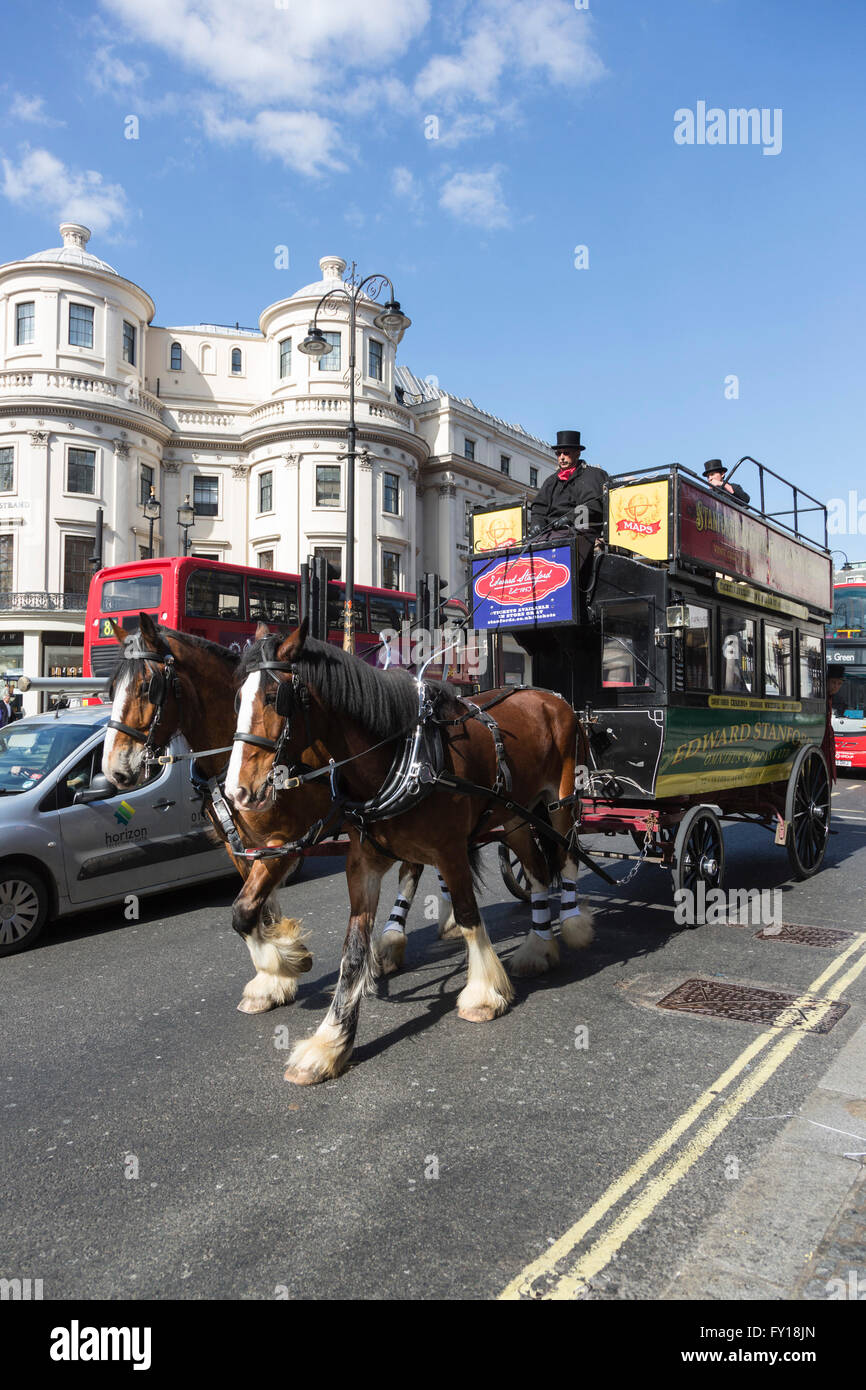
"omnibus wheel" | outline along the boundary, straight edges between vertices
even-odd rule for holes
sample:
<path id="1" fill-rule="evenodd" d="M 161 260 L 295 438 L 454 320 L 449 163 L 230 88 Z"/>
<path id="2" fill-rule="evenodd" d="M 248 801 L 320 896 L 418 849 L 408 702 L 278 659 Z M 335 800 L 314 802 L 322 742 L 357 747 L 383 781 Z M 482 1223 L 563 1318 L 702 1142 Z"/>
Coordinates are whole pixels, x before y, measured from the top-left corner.
<path id="1" fill-rule="evenodd" d="M 517 899 L 527 903 L 531 902 L 531 895 L 525 871 L 521 862 L 516 853 L 505 844 L 500 843 L 498 847 L 499 862 L 502 878 L 509 892 Z"/>
<path id="2" fill-rule="evenodd" d="M 707 890 L 720 887 L 723 879 L 725 854 L 721 823 L 714 810 L 705 806 L 694 806 L 687 811 L 677 831 L 674 847 L 672 877 L 674 892 L 683 888 L 695 894 L 699 882 L 704 881 Z"/>
<path id="3" fill-rule="evenodd" d="M 830 826 L 831 794 L 828 770 L 822 753 L 816 746 L 807 746 L 797 755 L 787 786 L 785 810 L 785 818 L 788 824 L 786 847 L 793 874 L 798 879 L 804 879 L 816 873 L 823 862 Z"/>
<path id="4" fill-rule="evenodd" d="M 0 956 L 6 956 L 26 949 L 33 944 L 39 935 L 47 918 L 49 902 L 47 889 L 42 879 L 27 867 L 11 862 L 0 866 Z"/>

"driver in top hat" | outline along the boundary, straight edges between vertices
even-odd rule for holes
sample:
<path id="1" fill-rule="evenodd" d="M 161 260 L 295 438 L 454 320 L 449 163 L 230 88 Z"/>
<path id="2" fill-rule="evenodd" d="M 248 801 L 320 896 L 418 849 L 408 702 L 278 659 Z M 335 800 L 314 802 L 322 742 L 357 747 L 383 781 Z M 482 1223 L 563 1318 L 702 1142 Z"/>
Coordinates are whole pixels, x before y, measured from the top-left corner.
<path id="1" fill-rule="evenodd" d="M 719 459 L 710 459 L 704 465 L 703 472 L 710 486 L 727 492 L 737 501 L 745 505 L 750 502 L 750 495 L 738 484 L 724 481 L 727 470 Z"/>
<path id="2" fill-rule="evenodd" d="M 575 523 L 575 507 L 586 506 L 589 531 L 600 536 L 603 517 L 603 488 L 610 478 L 602 469 L 588 465 L 580 458 L 585 449 L 581 444 L 579 431 L 558 431 L 556 444 L 552 446 L 558 462 L 558 471 L 547 478 L 532 503 L 531 516 L 532 528 L 534 532 L 550 530 L 557 526 L 573 527 Z"/>

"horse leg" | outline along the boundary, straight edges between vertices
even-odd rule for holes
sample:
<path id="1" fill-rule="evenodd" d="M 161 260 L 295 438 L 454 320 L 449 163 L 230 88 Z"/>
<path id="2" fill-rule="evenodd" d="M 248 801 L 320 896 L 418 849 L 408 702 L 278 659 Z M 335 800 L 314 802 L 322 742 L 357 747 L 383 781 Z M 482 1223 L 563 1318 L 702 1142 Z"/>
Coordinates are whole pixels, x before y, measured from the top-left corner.
<path id="1" fill-rule="evenodd" d="M 399 869 L 398 894 L 387 921 L 375 944 L 382 974 L 386 976 L 399 970 L 403 964 L 407 941 L 405 929 L 407 916 L 414 900 L 423 870 L 423 864 L 403 861 Z"/>
<path id="2" fill-rule="evenodd" d="M 275 892 L 285 872 L 283 859 L 256 861 L 248 873 L 243 888 L 233 904 L 232 926 L 243 938 L 256 969 L 256 975 L 244 988 L 237 1010 L 252 1014 L 262 1013 L 292 1001 L 296 996 L 299 976 L 312 968 L 312 957 L 301 935 L 301 922 L 282 915 Z"/>
<path id="3" fill-rule="evenodd" d="M 467 948 L 467 983 L 457 998 L 458 1016 L 472 1022 L 486 1022 L 505 1012 L 514 996 L 513 987 L 489 940 L 474 893 L 469 858 L 464 854 L 439 862 L 438 869 L 448 885 L 456 919 Z"/>
<path id="4" fill-rule="evenodd" d="M 437 873 L 440 890 L 439 928 L 438 935 L 440 939 L 446 939 L 459 938 L 462 933 L 454 914 L 454 910 L 449 890 L 441 874 Z"/>
<path id="5" fill-rule="evenodd" d="M 562 883 L 562 891 L 560 903 L 560 934 L 565 944 L 572 949 L 583 949 L 589 946 L 594 937 L 593 912 L 582 902 L 578 902 L 577 891 L 578 861 L 567 851 L 560 850 L 560 871 Z M 561 807 L 551 814 L 551 823 L 557 832 L 567 838 L 575 828 L 571 808 Z M 572 787 L 567 787 L 558 794 L 564 796 L 570 794 Z"/>
<path id="6" fill-rule="evenodd" d="M 528 826 L 520 825 L 506 836 L 507 843 L 518 854 L 528 877 L 531 893 L 532 925 L 524 941 L 509 962 L 509 973 L 515 977 L 528 977 L 545 973 L 559 964 L 559 947 L 552 931 L 549 898 L 551 872 L 544 854 L 535 840 Z"/>
<path id="7" fill-rule="evenodd" d="M 331 1005 L 325 1018 L 312 1036 L 297 1043 L 289 1056 L 284 1079 L 300 1085 L 313 1084 L 339 1075 L 348 1063 L 353 1048 L 362 996 L 374 989 L 374 955 L 372 939 L 381 881 L 389 862 L 369 846 L 361 847 L 356 835 L 352 835 L 346 870 L 350 897 L 350 917 L 342 954 L 339 978 Z"/>

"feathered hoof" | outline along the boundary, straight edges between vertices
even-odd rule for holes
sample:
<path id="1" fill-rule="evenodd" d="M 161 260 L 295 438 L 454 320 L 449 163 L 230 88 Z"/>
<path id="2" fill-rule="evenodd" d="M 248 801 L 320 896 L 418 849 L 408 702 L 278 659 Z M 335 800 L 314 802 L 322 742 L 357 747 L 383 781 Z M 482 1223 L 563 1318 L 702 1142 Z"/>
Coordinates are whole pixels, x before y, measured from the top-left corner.
<path id="1" fill-rule="evenodd" d="M 284 1080 L 296 1085 L 312 1085 L 337 1077 L 346 1067 L 351 1051 L 338 1039 L 317 1034 L 295 1045 L 284 1072 Z"/>
<path id="2" fill-rule="evenodd" d="M 472 1022 L 488 1022 L 505 1013 L 508 1009 L 510 1000 L 513 995 L 510 984 L 503 972 L 503 978 L 506 989 L 504 993 L 495 988 L 467 985 L 458 997 L 457 1010 L 459 1017 Z"/>
<path id="3" fill-rule="evenodd" d="M 379 972 L 382 976 L 387 976 L 400 970 L 403 966 L 407 942 L 407 938 L 404 933 L 391 930 L 383 933 L 376 944 L 376 953 Z"/>
<path id="4" fill-rule="evenodd" d="M 260 972 L 245 987 L 241 1000 L 237 1006 L 238 1011 L 248 1014 L 260 1014 L 292 1002 L 296 997 L 298 986 L 297 979 L 281 977 Z"/>
<path id="5" fill-rule="evenodd" d="M 563 941 L 568 948 L 577 950 L 587 948 L 591 943 L 594 937 L 594 928 L 592 918 L 588 913 L 581 913 L 564 918 L 560 925 L 560 934 Z"/>
<path id="6" fill-rule="evenodd" d="M 496 1010 L 491 1006 L 480 1006 L 469 1008 L 458 1007 L 458 1016 L 467 1021 L 482 1023 L 489 1022 L 498 1016 Z"/>
<path id="7" fill-rule="evenodd" d="M 438 931 L 439 940 L 447 940 L 462 939 L 462 934 L 461 929 L 452 912 L 447 919 L 440 923 Z"/>
<path id="8" fill-rule="evenodd" d="M 558 966 L 560 959 L 558 944 L 555 938 L 545 939 L 539 937 L 534 931 L 530 931 L 524 941 L 508 963 L 509 972 L 513 978 L 524 978 L 537 976 L 545 973 Z"/>

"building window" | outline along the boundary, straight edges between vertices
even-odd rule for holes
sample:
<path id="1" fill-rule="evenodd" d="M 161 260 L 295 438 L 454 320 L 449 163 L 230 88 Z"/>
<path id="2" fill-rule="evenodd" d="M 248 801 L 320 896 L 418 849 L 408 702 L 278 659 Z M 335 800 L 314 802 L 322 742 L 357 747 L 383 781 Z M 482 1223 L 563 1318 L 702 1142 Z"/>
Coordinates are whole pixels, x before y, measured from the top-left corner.
<path id="1" fill-rule="evenodd" d="M 147 465 L 141 465 L 140 476 L 140 505 L 144 506 L 150 497 L 154 482 L 154 472 L 153 468 Z"/>
<path id="2" fill-rule="evenodd" d="M 193 557 L 214 561 L 220 561 L 222 557 L 218 552 L 203 552 L 195 549 L 192 553 Z"/>
<path id="3" fill-rule="evenodd" d="M 510 476 L 510 456 L 504 455 L 500 455 L 500 470 L 503 475 Z"/>
<path id="4" fill-rule="evenodd" d="M 122 354 L 123 360 L 129 364 L 134 366 L 136 361 L 136 330 L 134 326 L 125 320 L 123 323 L 123 337 Z"/>
<path id="5" fill-rule="evenodd" d="M 69 310 L 69 344 L 93 349 L 94 314 L 93 307 L 75 303 L 70 303 Z"/>
<path id="6" fill-rule="evenodd" d="M 0 535 L 0 591 L 7 592 L 11 591 L 13 586 L 13 558 L 14 536 L 10 534 Z"/>
<path id="7" fill-rule="evenodd" d="M 316 465 L 316 507 L 341 507 L 341 469 L 339 465 Z"/>
<path id="8" fill-rule="evenodd" d="M 383 381 L 383 347 L 382 343 L 374 339 L 369 339 L 369 356 L 368 373 L 371 378 L 379 381 Z"/>
<path id="9" fill-rule="evenodd" d="M 218 516 L 219 480 L 214 476 L 201 476 L 194 479 L 193 492 L 193 503 L 195 514 L 199 516 Z"/>
<path id="10" fill-rule="evenodd" d="M 201 368 L 203 374 L 213 374 L 215 371 L 215 359 L 213 347 L 206 343 L 201 346 L 200 352 Z"/>
<path id="11" fill-rule="evenodd" d="M 464 536 L 466 540 L 471 540 L 472 522 L 472 518 L 476 505 L 469 501 L 464 501 Z"/>
<path id="12" fill-rule="evenodd" d="M 259 568 L 267 570 L 274 570 L 274 551 L 270 549 L 268 550 L 262 550 L 257 552 L 257 563 Z"/>
<path id="13" fill-rule="evenodd" d="M 148 560 L 154 558 L 149 546 L 139 545 L 139 560 Z"/>
<path id="14" fill-rule="evenodd" d="M 342 578 L 342 554 L 339 548 L 316 546 L 314 549 L 314 556 L 324 558 L 329 566 L 329 578 L 333 578 L 338 579 Z M 340 603 L 342 606 L 342 599 Z"/>
<path id="15" fill-rule="evenodd" d="M 322 336 L 330 344 L 328 352 L 322 355 L 319 360 L 319 371 L 341 371 L 341 335 L 337 332 L 324 332 Z"/>
<path id="16" fill-rule="evenodd" d="M 281 379 L 290 377 L 292 369 L 292 339 L 290 337 L 280 341 L 279 345 L 280 361 L 279 374 Z"/>
<path id="17" fill-rule="evenodd" d="M 385 471 L 383 475 L 383 511 L 393 515 L 399 515 L 399 498 L 400 494 L 399 483 L 399 475 Z"/>
<path id="18" fill-rule="evenodd" d="M 183 357 L 181 345 L 176 342 L 171 345 L 170 360 L 170 369 L 173 371 L 182 371 L 182 359 Z"/>
<path id="19" fill-rule="evenodd" d="M 469 438 L 464 437 L 464 456 L 466 459 L 474 461 L 476 456 L 475 453 L 475 441 Z"/>
<path id="20" fill-rule="evenodd" d="M 95 495 L 95 482 L 96 454 L 94 450 L 75 448 L 69 448 L 67 456 L 67 492 L 89 495 Z"/>
<path id="21" fill-rule="evenodd" d="M 258 510 L 260 514 L 273 511 L 273 475 L 272 470 L 259 474 L 259 487 Z"/>
<path id="22" fill-rule="evenodd" d="M 531 466 L 529 470 L 529 477 L 530 487 L 538 489 L 538 468 Z"/>
<path id="23" fill-rule="evenodd" d="M 383 549 L 382 554 L 382 587 L 399 590 L 401 586 L 400 581 L 400 553 Z"/>
<path id="24" fill-rule="evenodd" d="M 2 447 L 0 451 L 0 493 L 14 492 L 14 451 L 12 447 Z"/>
<path id="25" fill-rule="evenodd" d="M 231 351 L 231 374 L 242 374 L 242 354 L 240 349 L 236 348 Z"/>
<path id="26" fill-rule="evenodd" d="M 64 550 L 63 593 L 69 594 L 87 595 L 92 571 L 90 563 L 93 556 L 94 543 L 92 537 L 80 537 L 66 536 Z"/>
<path id="27" fill-rule="evenodd" d="M 33 344 L 35 335 L 35 302 L 23 302 L 16 305 L 16 346 Z"/>

